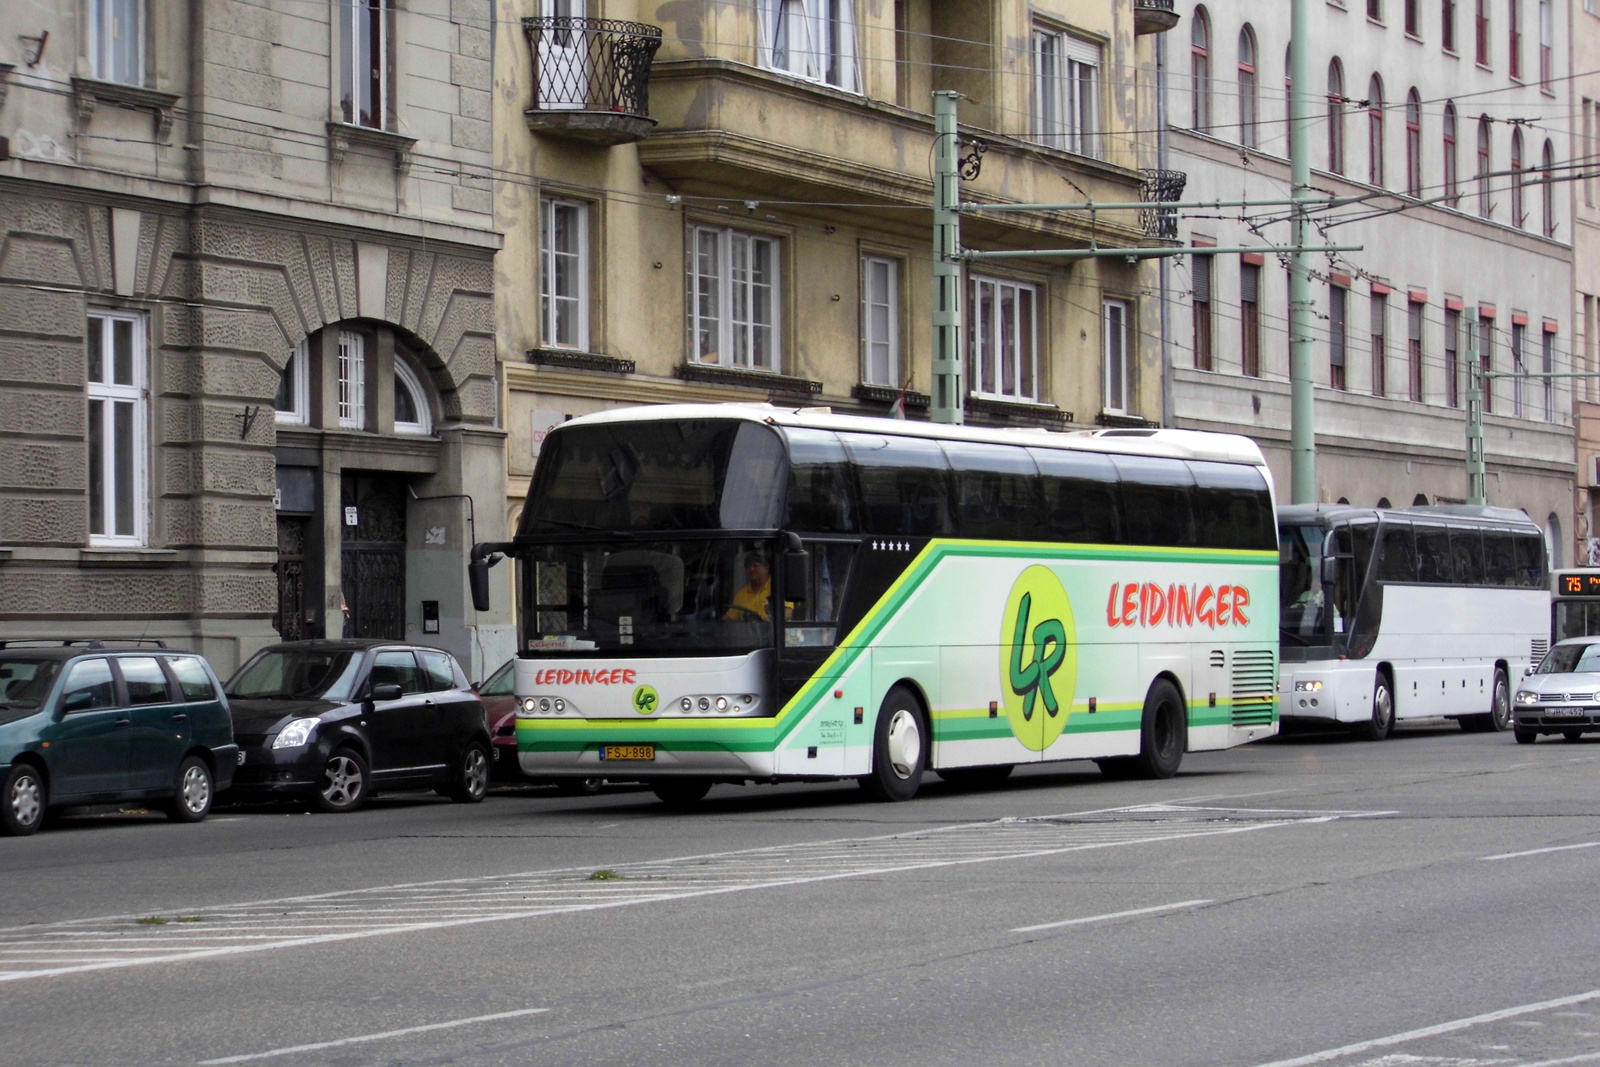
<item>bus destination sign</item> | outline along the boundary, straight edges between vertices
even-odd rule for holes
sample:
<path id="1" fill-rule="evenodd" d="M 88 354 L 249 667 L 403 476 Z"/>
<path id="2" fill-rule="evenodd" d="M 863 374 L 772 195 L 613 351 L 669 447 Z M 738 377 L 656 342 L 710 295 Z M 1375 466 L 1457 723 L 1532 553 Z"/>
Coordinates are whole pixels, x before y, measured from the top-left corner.
<path id="1" fill-rule="evenodd" d="M 1580 597 L 1600 597 L 1600 573 L 1566 573 L 1559 576 L 1558 595 Z"/>

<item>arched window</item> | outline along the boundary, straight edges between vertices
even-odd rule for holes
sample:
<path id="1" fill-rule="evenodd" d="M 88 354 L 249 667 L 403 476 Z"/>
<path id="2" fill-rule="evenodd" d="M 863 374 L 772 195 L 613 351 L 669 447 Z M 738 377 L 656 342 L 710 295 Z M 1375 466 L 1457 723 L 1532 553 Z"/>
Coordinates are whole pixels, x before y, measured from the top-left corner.
<path id="1" fill-rule="evenodd" d="M 1369 143 L 1369 181 L 1372 185 L 1383 186 L 1385 177 L 1384 156 L 1384 114 L 1383 87 L 1380 77 L 1374 73 L 1369 83 L 1368 95 Z"/>
<path id="2" fill-rule="evenodd" d="M 1459 192 L 1457 142 L 1457 117 L 1453 103 L 1447 102 L 1444 109 L 1442 122 L 1443 142 L 1442 158 L 1444 194 L 1450 206 L 1455 207 L 1459 204 Z"/>
<path id="3" fill-rule="evenodd" d="M 1208 16 L 1204 7 L 1196 7 L 1191 25 L 1192 128 L 1205 130 L 1211 126 L 1211 102 L 1210 25 Z"/>
<path id="4" fill-rule="evenodd" d="M 1239 138 L 1241 145 L 1252 148 L 1257 146 L 1258 136 L 1257 50 L 1255 38 L 1251 28 L 1247 23 L 1240 32 L 1238 43 L 1238 74 Z"/>
<path id="5" fill-rule="evenodd" d="M 1487 115 L 1481 115 L 1478 123 L 1477 140 L 1477 166 L 1476 173 L 1478 200 L 1478 212 L 1482 218 L 1490 218 L 1492 214 L 1492 206 L 1490 194 L 1491 152 L 1491 121 Z"/>
<path id="6" fill-rule="evenodd" d="M 1525 185 L 1524 181 L 1523 138 L 1520 129 L 1514 129 L 1512 134 L 1510 169 L 1512 224 L 1519 228 L 1526 228 L 1526 210 L 1524 190 Z"/>
<path id="7" fill-rule="evenodd" d="M 1553 146 L 1551 140 L 1546 140 L 1543 146 L 1540 164 L 1541 199 L 1542 213 L 1542 228 L 1544 236 L 1554 238 L 1556 230 L 1555 204 L 1553 176 L 1554 162 Z"/>
<path id="8" fill-rule="evenodd" d="M 1409 195 L 1420 198 L 1423 194 L 1422 165 L 1421 105 L 1418 90 L 1414 87 L 1407 96 L 1405 116 L 1406 150 L 1406 190 Z"/>
<path id="9" fill-rule="evenodd" d="M 1327 112 L 1328 168 L 1330 172 L 1343 175 L 1344 171 L 1344 88 L 1342 66 L 1336 56 L 1330 63 L 1328 71 Z"/>
<path id="10" fill-rule="evenodd" d="M 394 362 L 394 420 L 395 432 L 426 435 L 432 432 L 431 412 L 426 399 L 427 395 L 419 378 L 403 360 L 397 357 Z"/>

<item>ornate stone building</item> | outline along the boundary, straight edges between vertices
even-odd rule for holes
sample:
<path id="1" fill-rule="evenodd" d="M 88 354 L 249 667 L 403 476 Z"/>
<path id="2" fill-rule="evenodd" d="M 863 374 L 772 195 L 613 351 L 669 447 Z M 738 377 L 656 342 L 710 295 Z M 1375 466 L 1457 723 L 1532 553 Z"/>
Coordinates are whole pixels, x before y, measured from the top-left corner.
<path id="1" fill-rule="evenodd" d="M 503 618 L 477 618 L 465 589 L 466 546 L 502 535 L 504 464 L 494 337 L 490 0 L 350 0 L 319 5 L 261 0 L 67 0 L 57 5 L 0 5 L 0 636 L 146 636 L 186 644 L 208 655 L 224 675 L 258 646 L 283 636 L 360 634 L 420 640 L 453 650 L 476 676 L 510 652 Z"/>

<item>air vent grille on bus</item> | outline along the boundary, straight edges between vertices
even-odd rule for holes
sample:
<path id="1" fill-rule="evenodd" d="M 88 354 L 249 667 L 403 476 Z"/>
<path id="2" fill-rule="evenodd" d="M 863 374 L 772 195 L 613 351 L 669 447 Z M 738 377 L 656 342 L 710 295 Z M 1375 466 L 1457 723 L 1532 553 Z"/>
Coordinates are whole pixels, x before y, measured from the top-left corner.
<path id="1" fill-rule="evenodd" d="M 1236 650 L 1233 657 L 1232 678 L 1232 722 L 1235 726 L 1269 724 L 1273 722 L 1276 693 L 1274 653 L 1271 649 Z"/>
<path id="2" fill-rule="evenodd" d="M 1209 654 L 1209 663 L 1212 668 L 1222 669 L 1225 665 L 1225 654 L 1223 650 L 1211 650 Z"/>
<path id="3" fill-rule="evenodd" d="M 1531 641 L 1531 662 L 1536 665 L 1541 661 L 1548 651 L 1549 643 L 1547 640 L 1540 638 L 1533 638 Z"/>

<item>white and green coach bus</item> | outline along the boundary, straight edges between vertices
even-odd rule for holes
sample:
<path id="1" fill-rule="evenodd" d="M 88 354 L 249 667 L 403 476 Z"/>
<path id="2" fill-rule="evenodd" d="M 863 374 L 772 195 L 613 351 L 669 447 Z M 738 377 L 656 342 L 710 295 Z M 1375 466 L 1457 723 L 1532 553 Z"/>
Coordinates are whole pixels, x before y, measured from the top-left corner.
<path id="1" fill-rule="evenodd" d="M 1278 554 L 1272 482 L 1257 446 L 1243 437 L 1170 430 L 1045 431 L 968 428 L 756 405 L 669 405 L 616 410 L 567 421 L 546 438 L 514 541 L 474 546 L 470 574 L 479 609 L 488 608 L 488 567 L 503 553 L 518 565 L 517 750 L 526 774 L 644 780 L 668 803 L 695 803 L 716 783 L 854 778 L 880 799 L 909 800 L 929 769 L 955 782 L 996 781 L 1024 762 L 1094 759 L 1108 776 L 1171 777 L 1186 751 L 1223 749 L 1277 732 Z"/>

